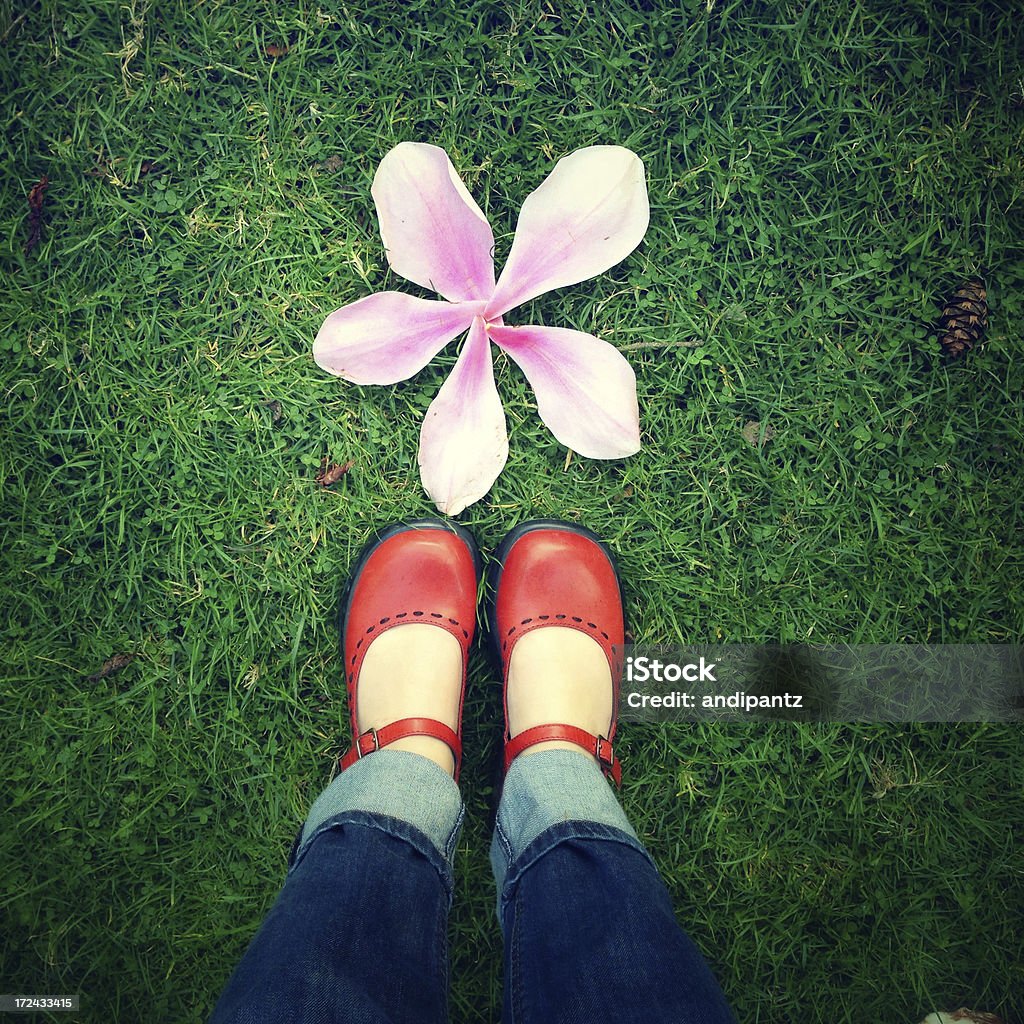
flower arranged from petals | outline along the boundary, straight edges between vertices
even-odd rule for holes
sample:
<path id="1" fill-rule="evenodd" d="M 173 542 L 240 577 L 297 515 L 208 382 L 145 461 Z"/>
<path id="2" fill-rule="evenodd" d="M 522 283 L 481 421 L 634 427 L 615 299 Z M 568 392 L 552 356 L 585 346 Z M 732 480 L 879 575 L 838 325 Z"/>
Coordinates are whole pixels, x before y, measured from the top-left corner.
<path id="1" fill-rule="evenodd" d="M 497 345 L 521 368 L 534 391 L 539 415 L 560 443 L 588 458 L 611 459 L 631 455 L 641 449 L 635 375 L 622 354 L 608 343 L 586 333 L 557 327 L 505 325 L 504 314 L 544 293 L 598 276 L 628 256 L 643 238 L 650 218 L 643 164 L 631 150 L 616 146 L 590 146 L 564 157 L 522 205 L 509 257 L 495 281 L 492 228 L 441 148 L 407 141 L 389 150 L 379 166 L 371 189 L 389 265 L 395 273 L 442 296 L 441 300 L 422 299 L 391 290 L 371 295 L 338 309 L 326 318 L 314 342 L 313 356 L 320 367 L 355 384 L 393 384 L 413 376 L 455 338 L 468 332 L 455 366 L 426 413 L 420 435 L 419 464 L 423 486 L 440 511 L 454 516 L 485 495 L 503 469 L 509 455 L 505 415 L 495 385 L 490 343 Z"/>

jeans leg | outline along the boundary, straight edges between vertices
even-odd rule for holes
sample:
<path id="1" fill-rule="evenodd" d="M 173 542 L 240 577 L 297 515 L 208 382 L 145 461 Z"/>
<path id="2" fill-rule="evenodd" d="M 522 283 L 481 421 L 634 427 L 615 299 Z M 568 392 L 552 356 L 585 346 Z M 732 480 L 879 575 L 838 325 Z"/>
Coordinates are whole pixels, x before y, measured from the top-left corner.
<path id="1" fill-rule="evenodd" d="M 447 921 L 452 895 L 451 857 L 465 810 L 453 780 L 430 760 L 408 752 L 381 749 L 339 775 L 313 805 L 292 856 L 284 887 L 226 986 L 211 1018 L 211 1024 L 270 1022 L 296 1024 L 441 1024 L 447 1020 Z"/>
<path id="2" fill-rule="evenodd" d="M 551 750 L 522 756 L 514 762 L 505 781 L 491 853 L 499 894 L 499 917 L 505 941 L 504 1024 L 553 1024 L 603 1020 L 619 1023 L 662 1021 L 684 1024 L 735 1024 L 720 987 L 694 943 L 676 921 L 668 891 L 594 761 L 573 751 Z"/>

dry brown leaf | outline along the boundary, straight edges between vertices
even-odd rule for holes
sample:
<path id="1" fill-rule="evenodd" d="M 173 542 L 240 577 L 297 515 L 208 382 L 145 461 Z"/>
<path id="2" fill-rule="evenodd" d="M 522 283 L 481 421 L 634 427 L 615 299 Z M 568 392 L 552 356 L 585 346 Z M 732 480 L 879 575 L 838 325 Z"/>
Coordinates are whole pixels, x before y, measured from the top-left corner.
<path id="1" fill-rule="evenodd" d="M 42 211 L 44 199 L 44 194 L 48 185 L 48 177 L 44 174 L 38 183 L 33 187 L 28 195 L 29 215 L 29 236 L 25 246 L 25 254 L 31 253 L 40 240 L 42 232 Z"/>
<path id="2" fill-rule="evenodd" d="M 289 49 L 288 45 L 274 44 L 268 44 L 265 48 L 265 52 L 268 57 L 275 58 L 280 58 L 287 54 Z"/>
<path id="3" fill-rule="evenodd" d="M 120 653 L 114 655 L 103 662 L 99 671 L 88 677 L 90 681 L 98 681 L 120 671 L 134 660 L 138 656 L 133 653 Z"/>
<path id="4" fill-rule="evenodd" d="M 316 482 L 325 487 L 331 486 L 339 480 L 352 469 L 355 464 L 354 460 L 349 460 L 341 464 L 332 464 L 328 467 L 328 461 L 325 457 L 321 463 L 320 471 L 316 477 Z"/>
<path id="5" fill-rule="evenodd" d="M 753 447 L 762 448 L 772 440 L 775 434 L 774 427 L 770 424 L 765 424 L 764 435 L 763 442 L 761 439 L 761 421 L 751 420 L 746 423 L 741 432 L 744 439 Z"/>

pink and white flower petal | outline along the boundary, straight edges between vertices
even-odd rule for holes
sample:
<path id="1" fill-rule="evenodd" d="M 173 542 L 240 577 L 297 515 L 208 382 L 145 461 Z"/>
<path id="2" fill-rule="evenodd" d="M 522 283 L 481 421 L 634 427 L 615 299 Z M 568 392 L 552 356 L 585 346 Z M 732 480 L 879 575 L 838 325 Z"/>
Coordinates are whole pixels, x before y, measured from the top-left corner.
<path id="1" fill-rule="evenodd" d="M 485 313 L 488 320 L 548 291 L 591 278 L 603 272 L 630 255 L 642 239 L 649 224 L 649 207 L 643 162 L 631 150 L 616 146 L 596 146 L 580 149 L 560 160 L 546 180 L 523 202 L 510 254 Z"/>
<path id="2" fill-rule="evenodd" d="M 380 231 L 389 264 L 396 273 L 453 301 L 489 298 L 494 288 L 493 235 L 488 221 L 463 184 L 443 148 L 420 143 L 404 142 L 391 149 L 382 159 L 370 190 L 377 208 Z"/>
<path id="3" fill-rule="evenodd" d="M 463 349 L 454 368 L 426 413 L 421 429 L 419 462 L 423 487 L 441 512 L 454 516 L 485 495 L 504 467 L 508 456 L 508 442 L 504 412 L 494 381 L 490 346 L 482 318 L 474 320 Z"/>
<path id="4" fill-rule="evenodd" d="M 458 303 L 424 299 L 395 292 L 387 291 L 368 296 L 334 311 L 325 319 L 314 342 L 313 355 L 317 364 L 329 372 L 358 384 L 391 384 L 407 379 L 424 367 L 444 346 L 469 327 L 482 306 L 480 302 Z"/>
<path id="5" fill-rule="evenodd" d="M 560 443 L 588 458 L 609 459 L 633 455 L 641 448 L 635 374 L 623 355 L 610 344 L 586 333 L 560 328 L 536 326 L 492 327 L 488 330 L 492 340 L 520 366 L 534 390 L 540 417 Z"/>

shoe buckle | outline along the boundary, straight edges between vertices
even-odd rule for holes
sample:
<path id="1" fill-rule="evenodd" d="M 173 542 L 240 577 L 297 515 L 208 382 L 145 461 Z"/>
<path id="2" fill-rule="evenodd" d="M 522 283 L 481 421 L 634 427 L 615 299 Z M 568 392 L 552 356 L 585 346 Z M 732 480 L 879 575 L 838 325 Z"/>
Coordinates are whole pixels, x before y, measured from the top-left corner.
<path id="1" fill-rule="evenodd" d="M 607 768 L 612 768 L 614 760 L 614 754 L 612 745 L 610 741 L 602 735 L 597 737 L 594 753 L 601 765 Z"/>
<path id="2" fill-rule="evenodd" d="M 372 728 L 360 735 L 355 745 L 357 753 L 357 761 L 367 755 L 380 749 L 379 739 L 376 728 Z M 364 750 L 363 741 L 368 738 L 372 739 L 372 744 L 369 748 Z"/>

